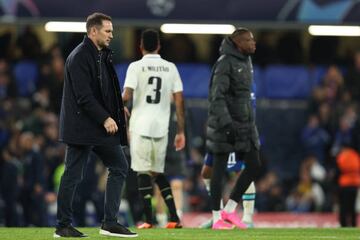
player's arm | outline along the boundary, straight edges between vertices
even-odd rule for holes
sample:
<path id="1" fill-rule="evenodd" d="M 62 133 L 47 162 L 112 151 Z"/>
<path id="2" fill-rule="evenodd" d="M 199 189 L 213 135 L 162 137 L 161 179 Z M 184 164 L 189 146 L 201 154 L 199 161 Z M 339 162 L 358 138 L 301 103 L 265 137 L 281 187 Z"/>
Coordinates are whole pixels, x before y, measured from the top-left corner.
<path id="1" fill-rule="evenodd" d="M 185 126 L 185 115 L 184 100 L 182 91 L 178 92 L 173 93 L 173 96 L 176 108 L 177 126 L 177 133 L 175 137 L 174 144 L 177 152 L 185 147 L 185 136 L 184 132 Z"/>
<path id="2" fill-rule="evenodd" d="M 135 63 L 131 63 L 128 68 L 127 70 L 124 84 L 124 88 L 122 96 L 123 102 L 125 107 L 124 108 L 125 113 L 128 119 L 130 117 L 130 113 L 128 109 L 129 105 L 130 107 L 130 102 L 131 102 L 133 98 L 133 95 L 134 89 L 138 88 L 137 87 L 138 78 L 137 76 L 138 68 L 136 64 Z"/>
<path id="3" fill-rule="evenodd" d="M 124 110 L 127 117 L 130 117 L 130 113 L 127 107 L 129 102 L 132 100 L 133 96 L 133 89 L 128 87 L 125 87 L 122 95 L 122 99 L 124 103 Z"/>

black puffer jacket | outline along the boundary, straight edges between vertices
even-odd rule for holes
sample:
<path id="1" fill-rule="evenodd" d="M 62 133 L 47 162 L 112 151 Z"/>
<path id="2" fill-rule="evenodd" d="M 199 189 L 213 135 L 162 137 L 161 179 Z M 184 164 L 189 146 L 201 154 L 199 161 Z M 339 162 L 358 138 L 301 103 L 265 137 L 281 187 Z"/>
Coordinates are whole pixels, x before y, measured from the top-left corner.
<path id="1" fill-rule="evenodd" d="M 258 150 L 259 146 L 259 141 L 258 132 L 255 123 L 255 115 L 251 103 L 251 87 L 253 79 L 253 69 L 250 57 L 242 54 L 235 46 L 229 38 L 225 38 L 220 48 L 220 57 L 213 67 L 209 93 L 209 106 L 207 132 L 207 139 L 206 144 L 209 152 L 215 153 L 238 152 L 248 152 L 252 143 Z"/>

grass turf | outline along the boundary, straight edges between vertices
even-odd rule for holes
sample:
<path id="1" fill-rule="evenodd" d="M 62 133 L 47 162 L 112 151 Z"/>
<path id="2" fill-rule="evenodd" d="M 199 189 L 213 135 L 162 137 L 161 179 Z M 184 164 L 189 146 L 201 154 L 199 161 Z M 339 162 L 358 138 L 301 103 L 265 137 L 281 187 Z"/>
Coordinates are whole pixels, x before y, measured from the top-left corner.
<path id="1" fill-rule="evenodd" d="M 304 239 L 308 240 L 317 239 L 338 239 L 345 240 L 356 239 L 360 240 L 360 229 L 354 228 L 288 228 L 284 229 L 276 228 L 258 228 L 243 230 L 228 230 L 216 231 L 208 229 L 196 229 L 187 228 L 183 229 L 148 229 L 142 230 L 134 229 L 139 235 L 138 237 L 132 239 L 145 240 L 230 240 L 235 239 L 246 240 L 250 239 L 263 240 L 299 240 Z M 0 227 L 0 239 L 3 240 L 21 240 L 32 240 L 53 239 L 54 228 L 8 228 Z M 122 238 L 109 237 L 98 235 L 99 228 L 78 228 L 90 237 L 86 239 L 120 239 Z"/>

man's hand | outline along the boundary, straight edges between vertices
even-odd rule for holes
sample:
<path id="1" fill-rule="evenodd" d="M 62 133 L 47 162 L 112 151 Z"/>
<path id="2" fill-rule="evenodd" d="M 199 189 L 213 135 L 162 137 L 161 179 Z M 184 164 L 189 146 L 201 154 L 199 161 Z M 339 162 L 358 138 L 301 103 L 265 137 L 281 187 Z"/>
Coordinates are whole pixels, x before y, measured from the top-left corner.
<path id="1" fill-rule="evenodd" d="M 104 122 L 104 128 L 106 129 L 107 133 L 112 135 L 116 133 L 118 131 L 118 127 L 115 121 L 110 117 L 108 117 Z"/>
<path id="2" fill-rule="evenodd" d="M 182 150 L 185 146 L 185 137 L 184 133 L 180 133 L 176 134 L 174 141 L 174 145 L 177 152 L 178 151 Z"/>

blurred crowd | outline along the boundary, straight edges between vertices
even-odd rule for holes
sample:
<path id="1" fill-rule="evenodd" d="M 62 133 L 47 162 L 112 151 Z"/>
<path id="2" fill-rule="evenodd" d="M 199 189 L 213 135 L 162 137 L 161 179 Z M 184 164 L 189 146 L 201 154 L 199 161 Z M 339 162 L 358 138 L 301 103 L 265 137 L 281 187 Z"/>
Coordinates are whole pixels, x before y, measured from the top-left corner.
<path id="1" fill-rule="evenodd" d="M 10 33 L 5 33 L 0 36 L 0 219 L 0 225 L 11 226 L 48 226 L 54 224 L 57 191 L 64 166 L 64 145 L 58 142 L 58 117 L 62 92 L 64 59 L 68 51 L 55 44 L 44 52 L 40 40 L 31 27 L 27 27 L 12 41 L 15 36 Z M 304 212 L 320 211 L 332 212 L 336 210 L 339 172 L 336 158 L 348 147 L 360 152 L 360 123 L 358 119 L 360 94 L 360 51 L 354 55 L 354 64 L 344 65 L 328 65 L 321 82 L 313 91 L 308 103 L 308 120 L 300 134 L 304 156 L 299 170 L 290 183 L 283 181 L 275 172 L 264 170 L 257 182 L 256 208 L 258 212 L 281 211 Z M 104 193 L 104 182 L 107 172 L 97 161 L 96 156 L 92 156 L 89 160 L 84 180 L 80 189 L 75 197 L 74 215 L 76 224 L 80 226 L 89 225 L 88 212 L 97 212 L 91 221 L 101 221 L 97 216 L 102 216 L 102 204 Z M 205 151 L 203 141 L 197 136 L 192 137 L 186 153 L 186 177 L 184 181 L 184 211 L 210 211 L 210 202 L 207 192 L 200 176 Z M 191 40 L 169 41 L 168 50 L 164 49 L 164 57 L 176 62 L 196 60 L 194 47 L 191 43 L 183 45 L 178 43 Z M 255 63 L 268 64 L 271 60 L 266 60 L 272 53 L 263 40 L 258 49 L 259 53 L 255 58 Z M 283 51 L 279 51 L 281 56 L 292 63 L 291 59 L 301 58 L 297 55 L 290 57 Z M 173 49 L 182 49 L 182 54 L 172 54 Z M 294 36 L 290 35 L 282 41 L 287 44 Z M 262 34 L 261 38 L 266 39 L 268 35 Z M 37 67 L 36 72 L 32 72 L 33 66 Z M 92 202 L 91 209 L 88 202 Z M 174 55 L 180 59 L 174 59 Z"/>

